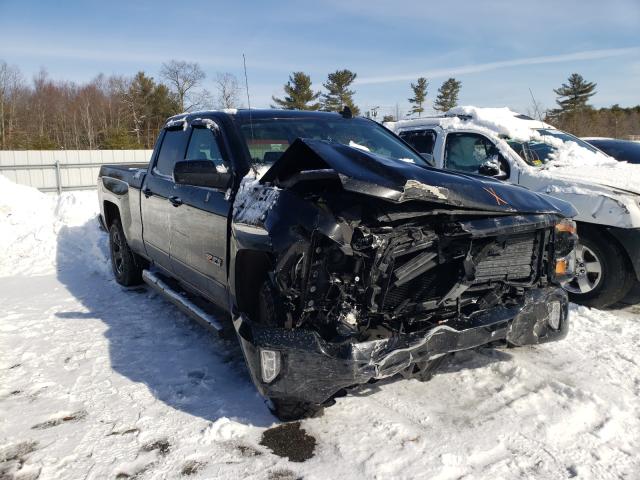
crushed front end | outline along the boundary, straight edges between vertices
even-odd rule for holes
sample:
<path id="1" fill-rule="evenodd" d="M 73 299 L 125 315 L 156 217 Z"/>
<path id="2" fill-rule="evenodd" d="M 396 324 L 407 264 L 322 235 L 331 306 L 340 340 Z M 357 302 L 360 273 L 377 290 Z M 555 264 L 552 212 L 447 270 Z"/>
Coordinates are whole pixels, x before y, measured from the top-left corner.
<path id="1" fill-rule="evenodd" d="M 262 299 L 251 317 L 247 311 L 238 311 L 234 322 L 254 382 L 263 395 L 321 404 L 343 389 L 398 374 L 409 376 L 420 372 L 431 361 L 445 354 L 495 343 L 518 346 L 558 340 L 566 336 L 568 328 L 568 303 L 566 293 L 559 286 L 560 276 L 568 274 L 574 239 L 570 222 L 562 221 L 559 215 L 548 213 L 498 215 L 442 208 L 420 201 L 396 204 L 341 190 L 333 175 L 313 175 L 313 183 L 291 182 L 285 188 L 255 183 L 244 192 L 234 214 L 234 234 L 240 248 L 268 241 L 273 260 L 265 280 L 269 301 Z"/>

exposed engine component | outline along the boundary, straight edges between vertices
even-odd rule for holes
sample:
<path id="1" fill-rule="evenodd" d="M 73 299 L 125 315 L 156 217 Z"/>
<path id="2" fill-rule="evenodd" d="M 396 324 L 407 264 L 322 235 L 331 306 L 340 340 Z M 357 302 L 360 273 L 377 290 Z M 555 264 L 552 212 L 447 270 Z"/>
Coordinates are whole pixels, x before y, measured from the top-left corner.
<path id="1" fill-rule="evenodd" d="M 497 305 L 509 305 L 522 300 L 525 287 L 533 285 L 545 275 L 546 249 L 551 233 L 551 227 L 541 228 L 522 233 L 475 238 L 458 228 L 442 229 L 442 223 L 423 221 L 397 225 L 387 222 L 377 222 L 369 227 L 360 222 L 349 225 L 351 242 L 348 246 L 342 245 L 315 230 L 290 246 L 280 258 L 275 270 L 274 280 L 290 318 L 296 319 L 293 326 L 314 329 L 326 339 L 334 340 L 340 337 L 370 338 L 373 332 L 378 336 L 414 331 L 445 323 L 450 319 L 460 320 Z"/>

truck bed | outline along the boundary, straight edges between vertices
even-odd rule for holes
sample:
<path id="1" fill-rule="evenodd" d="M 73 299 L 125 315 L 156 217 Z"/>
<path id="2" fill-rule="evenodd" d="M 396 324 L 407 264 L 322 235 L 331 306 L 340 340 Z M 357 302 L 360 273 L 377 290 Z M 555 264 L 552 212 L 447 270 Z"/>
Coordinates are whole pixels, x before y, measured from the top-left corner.
<path id="1" fill-rule="evenodd" d="M 98 178 L 107 177 L 123 181 L 127 183 L 131 187 L 140 189 L 148 167 L 148 163 L 133 163 L 129 164 L 112 164 L 102 165 L 99 172 Z"/>

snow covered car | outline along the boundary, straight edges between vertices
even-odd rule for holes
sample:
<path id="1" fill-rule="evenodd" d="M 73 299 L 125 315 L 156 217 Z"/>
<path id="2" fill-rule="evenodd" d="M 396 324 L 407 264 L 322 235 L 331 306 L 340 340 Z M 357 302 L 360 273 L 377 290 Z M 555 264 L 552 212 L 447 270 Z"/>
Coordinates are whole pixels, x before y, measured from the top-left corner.
<path id="1" fill-rule="evenodd" d="M 116 281 L 127 286 L 144 281 L 203 324 L 217 330 L 224 326 L 208 312 L 206 300 L 229 312 L 254 383 L 281 419 L 303 416 L 348 387 L 399 374 L 426 377 L 436 361 L 448 353 L 489 344 L 526 345 L 562 339 L 568 330 L 568 298 L 558 283 L 565 277 L 575 238 L 574 209 L 566 202 L 498 181 L 430 168 L 417 152 L 378 123 L 348 114 L 270 110 L 202 112 L 170 118 L 160 136 L 147 170 L 119 165 L 101 167 L 98 186 L 102 222 L 110 233 L 112 264 Z"/>
<path id="2" fill-rule="evenodd" d="M 479 174 L 527 187 L 534 191 L 549 194 L 572 203 L 579 213 L 575 218 L 578 226 L 579 244 L 576 250 L 576 277 L 564 284 L 574 302 L 596 307 L 606 307 L 622 299 L 640 277 L 640 166 L 618 162 L 585 142 L 550 125 L 504 108 L 456 107 L 442 116 L 391 122 L 385 125 L 414 147 L 437 168 L 471 174 Z"/>

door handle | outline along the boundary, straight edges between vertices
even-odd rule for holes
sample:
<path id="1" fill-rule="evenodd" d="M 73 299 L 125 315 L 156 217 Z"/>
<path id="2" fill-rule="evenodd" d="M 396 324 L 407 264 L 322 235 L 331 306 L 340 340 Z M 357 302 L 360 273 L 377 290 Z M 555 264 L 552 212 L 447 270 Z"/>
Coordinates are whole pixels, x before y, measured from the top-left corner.
<path id="1" fill-rule="evenodd" d="M 175 207 L 179 207 L 183 203 L 181 199 L 180 198 L 176 196 L 173 196 L 169 198 L 170 203 Z"/>
<path id="2" fill-rule="evenodd" d="M 148 198 L 153 195 L 153 194 L 152 190 L 147 187 L 145 187 L 142 192 L 146 198 Z"/>

